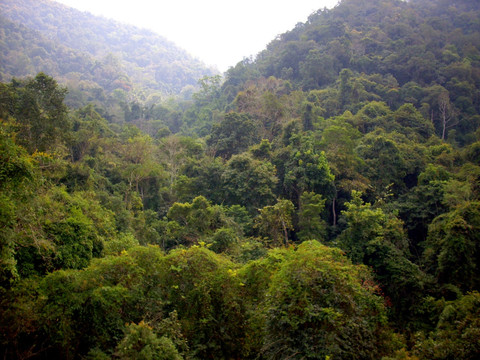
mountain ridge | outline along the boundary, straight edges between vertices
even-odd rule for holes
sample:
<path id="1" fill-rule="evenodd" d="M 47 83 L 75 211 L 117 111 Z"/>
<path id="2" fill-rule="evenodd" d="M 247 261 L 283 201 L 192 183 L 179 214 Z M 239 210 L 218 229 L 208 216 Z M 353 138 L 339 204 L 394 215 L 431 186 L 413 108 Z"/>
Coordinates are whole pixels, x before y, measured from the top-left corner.
<path id="1" fill-rule="evenodd" d="M 133 83 L 137 83 L 149 93 L 159 91 L 165 94 L 179 94 L 185 87 L 196 86 L 198 79 L 206 75 L 212 75 L 217 73 L 214 69 L 207 66 L 164 37 L 150 30 L 141 28 L 84 12 L 50 0 L 33 1 L 29 0 L 5 0 L 0 3 L 1 14 L 11 21 L 38 32 L 52 41 L 66 47 L 92 56 L 95 60 L 100 61 L 112 55 L 119 61 L 120 65 Z M 16 73 L 8 73 L 9 76 L 17 76 Z M 51 74 L 57 76 L 60 74 Z"/>

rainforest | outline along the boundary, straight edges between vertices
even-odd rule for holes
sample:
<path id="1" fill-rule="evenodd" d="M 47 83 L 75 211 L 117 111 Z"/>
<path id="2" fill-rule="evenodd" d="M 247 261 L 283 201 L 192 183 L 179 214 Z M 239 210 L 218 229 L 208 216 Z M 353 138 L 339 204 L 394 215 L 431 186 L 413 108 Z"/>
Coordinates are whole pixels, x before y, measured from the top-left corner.
<path id="1" fill-rule="evenodd" d="M 256 57 L 243 59 L 222 75 L 154 33 L 81 12 L 48 0 L 1 0 L 0 9 L 0 356 L 4 359 L 381 359 L 386 360 L 479 359 L 480 347 L 480 2 L 468 0 L 342 0 L 333 9 L 319 9 L 303 22 L 272 40 Z"/>

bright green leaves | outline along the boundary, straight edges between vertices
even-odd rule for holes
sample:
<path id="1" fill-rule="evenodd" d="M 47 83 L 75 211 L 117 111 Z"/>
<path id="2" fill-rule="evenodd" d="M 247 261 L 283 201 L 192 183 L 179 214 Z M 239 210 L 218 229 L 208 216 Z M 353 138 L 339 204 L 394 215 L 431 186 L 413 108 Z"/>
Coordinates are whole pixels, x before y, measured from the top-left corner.
<path id="1" fill-rule="evenodd" d="M 211 234 L 216 227 L 216 221 L 220 216 L 218 213 L 219 209 L 212 206 L 202 195 L 194 199 L 192 203 L 174 203 L 170 208 L 167 214 L 169 221 L 167 225 L 167 232 L 169 239 L 185 245 L 195 244 L 200 237 Z"/>
<path id="2" fill-rule="evenodd" d="M 190 203 L 174 203 L 168 211 L 167 216 L 166 230 L 164 235 L 167 249 L 177 245 L 193 245 L 201 242 L 208 243 L 214 251 L 221 252 L 230 249 L 236 242 L 238 237 L 243 231 L 242 225 L 236 224 L 235 216 L 240 223 L 244 221 L 250 222 L 244 208 L 228 208 L 218 205 L 213 205 L 202 196 L 198 196 Z"/>
<path id="3" fill-rule="evenodd" d="M 284 164 L 284 174 L 283 185 L 285 193 L 292 202 L 297 205 L 299 204 L 300 196 L 307 191 L 318 193 L 326 197 L 333 197 L 334 188 L 333 184 L 334 176 L 331 172 L 324 152 L 318 150 L 314 144 L 314 139 L 307 136 L 299 136 L 293 139 L 293 144 L 288 147 L 289 151 L 288 158 Z"/>
<path id="4" fill-rule="evenodd" d="M 262 235 L 271 239 L 274 246 L 288 245 L 289 231 L 293 229 L 292 217 L 294 212 L 294 206 L 292 202 L 288 200 L 278 200 L 276 204 L 272 206 L 267 206 L 259 210 L 259 214 L 255 221 L 255 227 L 259 232 Z"/>
<path id="5" fill-rule="evenodd" d="M 28 184 L 33 182 L 34 178 L 35 161 L 32 157 L 28 155 L 24 148 L 15 143 L 15 135 L 13 131 L 14 123 L 5 121 L 0 118 L 0 289 L 4 287 L 8 288 L 13 280 L 17 278 L 16 260 L 14 259 L 15 249 L 15 228 L 18 222 L 17 211 L 17 202 L 28 197 Z"/>
<path id="6" fill-rule="evenodd" d="M 353 199 L 346 205 L 347 209 L 343 213 L 346 219 L 348 226 L 343 232 L 338 240 L 340 245 L 347 253 L 350 259 L 355 263 L 361 263 L 365 256 L 365 252 L 367 247 L 370 242 L 375 242 L 378 238 L 382 238 L 384 229 L 383 226 L 386 220 L 386 216 L 382 210 L 373 208 L 370 203 L 364 203 L 361 198 L 361 193 L 353 191 L 352 194 Z"/>
<path id="7" fill-rule="evenodd" d="M 375 294 L 375 290 L 367 269 L 362 266 L 352 265 L 342 254 L 340 250 L 325 247 L 316 242 L 303 242 L 296 251 L 290 250 L 291 254 L 281 263 L 279 269 L 273 276 L 266 297 L 266 340 L 262 351 L 268 359 L 293 358 L 323 359 L 327 357 L 357 359 L 372 358 L 381 356 L 383 344 L 378 343 L 378 335 L 382 328 L 385 318 L 382 298 Z"/>
<path id="8" fill-rule="evenodd" d="M 26 153 L 24 148 L 15 143 L 15 134 L 14 129 L 16 124 L 12 121 L 12 122 L 5 121 L 1 118 L 0 127 L 0 190 L 4 190 L 8 186 L 13 186 L 18 187 L 22 181 L 33 177 L 34 159 Z"/>
<path id="9" fill-rule="evenodd" d="M 126 327 L 125 335 L 121 342 L 117 345 L 116 356 L 122 360 L 132 360 L 136 359 L 141 360 L 180 360 L 182 359 L 172 340 L 164 336 L 158 337 L 152 328 L 142 321 L 138 324 L 131 324 Z"/>
<path id="10" fill-rule="evenodd" d="M 252 358 L 261 353 L 268 358 L 280 358 L 297 353 L 309 358 L 324 358 L 328 355 L 350 358 L 369 358 L 382 354 L 381 336 L 384 332 L 385 309 L 367 267 L 354 265 L 337 249 L 331 249 L 313 241 L 304 243 L 297 248 L 272 249 L 264 258 L 246 264 L 241 267 L 224 256 L 216 254 L 204 247 L 193 246 L 188 249 L 176 249 L 167 254 L 154 247 L 138 247 L 116 256 L 94 260 L 90 266 L 83 270 L 58 271 L 48 275 L 34 288 L 24 279 L 16 290 L 17 301 L 3 304 L 2 315 L 8 308 L 8 317 L 1 317 L 2 325 L 19 326 L 12 342 L 19 354 L 27 354 L 29 347 L 21 339 L 37 339 L 36 344 L 40 349 L 48 343 L 43 355 L 60 354 L 68 358 L 73 353 L 79 356 L 116 356 L 127 359 L 134 357 L 177 359 L 181 356 L 201 358 Z"/>
<path id="11" fill-rule="evenodd" d="M 92 258 L 102 256 L 104 242 L 117 236 L 113 217 L 113 213 L 102 207 L 92 193 L 84 192 L 69 194 L 62 188 L 53 188 L 39 195 L 30 203 L 18 208 L 17 214 L 22 216 L 22 220 L 18 222 L 16 230 L 16 241 L 18 245 L 16 256 L 20 273 L 25 276 L 36 274 L 43 274 L 48 271 L 70 268 L 78 269 L 86 267 Z"/>
<path id="12" fill-rule="evenodd" d="M 323 212 L 324 214 L 326 200 L 320 194 L 316 194 L 312 192 L 305 192 L 301 195 L 300 202 L 300 207 L 298 213 L 298 226 L 299 230 L 297 234 L 300 241 L 309 240 L 316 240 L 320 241 L 325 239 L 327 228 L 327 222 L 322 217 Z"/>
<path id="13" fill-rule="evenodd" d="M 245 314 L 242 309 L 240 292 L 241 288 L 241 280 L 236 274 L 236 266 L 225 258 L 210 251 L 205 248 L 194 247 L 187 250 L 175 250 L 165 257 L 160 269 L 159 285 L 162 292 L 162 297 L 167 309 L 176 310 L 185 336 L 189 341 L 189 345 L 198 358 L 207 358 L 209 353 L 216 358 L 229 357 L 242 353 L 243 323 Z"/>

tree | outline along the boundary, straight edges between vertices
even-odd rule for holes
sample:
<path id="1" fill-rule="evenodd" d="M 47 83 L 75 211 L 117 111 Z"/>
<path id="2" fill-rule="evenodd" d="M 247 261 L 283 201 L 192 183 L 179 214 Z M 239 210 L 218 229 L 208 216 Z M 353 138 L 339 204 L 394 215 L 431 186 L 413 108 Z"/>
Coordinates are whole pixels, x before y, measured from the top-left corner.
<path id="1" fill-rule="evenodd" d="M 183 333 L 188 343 L 192 355 L 198 358 L 230 358 L 241 357 L 245 351 L 245 327 L 246 315 L 243 304 L 241 279 L 237 273 L 238 267 L 227 258 L 213 252 L 203 247 L 194 246 L 188 249 L 177 249 L 170 252 L 160 263 L 153 282 L 156 288 L 153 292 L 164 307 L 170 311 L 176 310 Z"/>
<path id="2" fill-rule="evenodd" d="M 335 177 L 334 184 L 335 189 L 332 204 L 333 225 L 337 226 L 337 208 L 341 208 L 343 201 L 350 196 L 352 190 L 363 191 L 368 190 L 369 180 L 360 172 L 362 161 L 356 149 L 361 136 L 360 132 L 347 122 L 351 114 L 346 113 L 344 116 L 340 116 L 323 130 L 320 144 L 320 148 L 324 151 L 330 168 L 332 173 Z M 336 205 L 338 201 L 340 206 Z"/>
<path id="3" fill-rule="evenodd" d="M 294 210 L 294 206 L 292 202 L 288 200 L 278 200 L 276 204 L 272 206 L 267 206 L 259 210 L 260 212 L 255 221 L 255 226 L 262 235 L 271 238 L 274 245 L 288 245 L 288 232 L 293 229 L 292 217 Z"/>
<path id="4" fill-rule="evenodd" d="M 24 83 L 13 82 L 11 86 L 14 88 L 17 93 L 15 108 L 11 115 L 16 118 L 23 127 L 18 137 L 21 144 L 31 153 L 38 151 L 42 152 L 47 151 L 53 151 L 60 144 L 64 143 L 70 133 L 70 123 L 67 114 L 68 109 L 64 102 L 65 95 L 68 90 L 59 86 L 55 80 L 43 73 L 39 73 L 35 78 L 29 80 Z"/>
<path id="5" fill-rule="evenodd" d="M 424 155 L 425 147 L 418 143 L 411 140 L 404 135 L 395 132 L 387 133 L 381 129 L 375 131 L 366 135 L 362 140 L 358 148 L 358 152 L 360 156 L 364 161 L 364 168 L 362 174 L 370 180 L 369 189 L 377 199 L 381 198 L 385 199 L 385 192 L 392 191 L 392 195 L 397 196 L 405 193 L 406 189 L 415 185 L 417 177 L 424 168 L 426 159 Z"/>
<path id="6" fill-rule="evenodd" d="M 394 120 L 401 126 L 401 131 L 404 132 L 408 129 L 407 136 L 411 133 L 421 135 L 420 141 L 423 137 L 423 139 L 427 139 L 434 134 L 434 127 L 431 121 L 426 119 L 417 111 L 413 105 L 408 103 L 404 104 L 393 113 Z"/>
<path id="7" fill-rule="evenodd" d="M 232 155 L 241 153 L 248 149 L 249 146 L 252 145 L 258 141 L 258 132 L 255 124 L 248 115 L 231 112 L 226 114 L 220 124 L 213 125 L 211 135 L 207 142 L 207 143 L 213 150 L 216 155 L 228 160 Z"/>
<path id="8" fill-rule="evenodd" d="M 188 179 L 185 194 L 181 194 L 177 187 L 177 192 L 179 199 L 183 201 L 190 200 L 196 196 L 202 195 L 210 201 L 219 204 L 223 201 L 222 175 L 225 170 L 225 165 L 221 158 L 207 156 L 200 159 L 192 158 L 187 159 L 182 171 Z"/>
<path id="9" fill-rule="evenodd" d="M 118 345 L 115 353 L 118 358 L 122 360 L 180 360 L 182 359 L 172 340 L 164 336 L 158 337 L 150 326 L 142 321 L 138 324 L 132 323 L 126 327 L 125 336 Z"/>
<path id="10" fill-rule="evenodd" d="M 375 101 L 371 101 L 363 106 L 355 115 L 353 119 L 353 123 L 363 134 L 369 133 L 380 127 L 384 127 L 387 117 L 391 115 L 391 109 L 383 102 Z"/>
<path id="11" fill-rule="evenodd" d="M 14 140 L 15 136 L 14 128 L 16 123 L 1 120 L 0 125 L 0 232 L 0 292 L 2 288 L 9 288 L 18 276 L 15 257 L 15 229 L 18 223 L 17 212 L 17 202 L 26 201 L 30 196 L 27 185 L 32 180 L 35 178 L 35 162 L 33 158 L 27 154 L 24 148 L 16 144 Z"/>
<path id="12" fill-rule="evenodd" d="M 425 260 L 430 272 L 435 275 L 440 284 L 452 284 L 465 291 L 477 290 L 480 289 L 480 282 L 477 275 L 477 272 L 480 265 L 480 203 L 475 201 L 466 201 L 450 211 L 435 218 L 430 226 L 425 251 Z"/>
<path id="13" fill-rule="evenodd" d="M 301 195 L 300 202 L 300 207 L 298 211 L 298 230 L 297 235 L 300 241 L 311 240 L 315 240 L 322 241 L 326 236 L 327 225 L 326 221 L 321 218 L 325 210 L 325 205 L 326 199 L 322 197 L 322 195 L 311 192 L 305 192 Z"/>
<path id="14" fill-rule="evenodd" d="M 374 272 L 375 279 L 380 285 L 384 293 L 392 303 L 392 316 L 400 326 L 410 326 L 414 328 L 419 325 L 417 310 L 425 294 L 425 288 L 430 282 L 417 265 L 408 260 L 409 251 L 407 238 L 403 228 L 403 223 L 393 215 L 387 214 L 381 209 L 372 207 L 370 203 L 364 203 L 361 198 L 361 193 L 353 191 L 351 201 L 346 204 L 347 209 L 342 212 L 347 222 L 347 227 L 339 236 L 336 241 L 354 263 L 361 263 L 371 267 Z"/>
<path id="15" fill-rule="evenodd" d="M 397 200 L 396 206 L 399 211 L 399 216 L 404 222 L 411 242 L 410 246 L 413 254 L 419 258 L 422 251 L 421 245 L 427 238 L 429 226 L 436 217 L 448 211 L 448 209 L 444 201 L 445 191 L 445 185 L 452 175 L 442 167 L 431 164 L 419 175 L 417 185 L 411 189 Z"/>
<path id="16" fill-rule="evenodd" d="M 211 235 L 211 234 L 215 228 L 215 210 L 207 200 L 202 196 L 198 196 L 190 203 L 174 203 L 168 211 L 167 216 L 169 222 L 167 225 L 167 233 L 170 241 L 174 241 L 178 243 L 189 244 L 195 244 L 202 236 Z"/>
<path id="17" fill-rule="evenodd" d="M 287 257 L 279 260 L 278 271 L 274 272 L 266 296 L 265 322 L 266 328 L 264 344 L 262 351 L 264 357 L 268 359 L 304 358 L 310 359 L 341 358 L 357 359 L 380 358 L 387 343 L 380 340 L 384 331 L 385 311 L 382 298 L 376 294 L 377 288 L 367 268 L 361 265 L 352 265 L 339 249 L 329 248 L 315 241 L 308 241 L 301 244 L 296 250 L 290 249 Z"/>
<path id="18" fill-rule="evenodd" d="M 288 147 L 289 153 L 289 157 L 284 165 L 284 170 L 283 187 L 286 195 L 297 207 L 299 203 L 301 195 L 307 191 L 313 192 L 321 194 L 327 198 L 332 198 L 333 192 L 334 176 L 331 172 L 324 152 L 318 150 L 314 144 L 314 140 L 305 135 L 298 135 L 294 141 L 296 142 Z"/>
<path id="19" fill-rule="evenodd" d="M 321 116 L 325 111 L 320 105 L 320 101 L 315 91 L 310 91 L 306 99 L 301 106 L 301 118 L 304 131 L 310 131 L 314 130 L 314 126 L 317 125 L 318 121 L 321 117 Z"/>
<path id="20" fill-rule="evenodd" d="M 441 130 L 442 128 L 441 135 L 441 139 L 444 140 L 447 133 L 447 130 L 457 125 L 458 124 L 457 115 L 455 109 L 450 102 L 449 93 L 447 92 L 442 92 L 439 96 L 438 102 L 440 122 Z"/>
<path id="21" fill-rule="evenodd" d="M 71 154 L 73 161 L 80 161 L 87 155 L 94 157 L 99 156 L 99 151 L 102 147 L 102 143 L 104 139 L 113 136 L 113 133 L 108 126 L 107 120 L 102 117 L 95 109 L 92 104 L 87 106 L 76 111 L 72 119 L 72 128 L 73 132 L 71 141 L 70 142 Z"/>
<path id="22" fill-rule="evenodd" d="M 361 193 L 357 191 L 352 191 L 352 200 L 346 203 L 346 210 L 342 211 L 342 215 L 345 216 L 348 226 L 337 239 L 341 248 L 345 250 L 349 258 L 355 263 L 363 263 L 366 253 L 367 248 L 369 243 L 373 243 L 382 239 L 386 217 L 383 211 L 379 208 L 373 208 L 370 203 L 364 203 L 361 197 Z"/>
<path id="23" fill-rule="evenodd" d="M 334 58 L 329 55 L 327 55 L 318 49 L 311 49 L 308 53 L 304 61 L 300 63 L 300 74 L 303 79 L 303 89 L 314 89 L 330 83 L 335 79 Z"/>
<path id="24" fill-rule="evenodd" d="M 253 159 L 250 154 L 246 154 L 234 155 L 227 163 L 226 168 L 222 176 L 223 186 L 225 193 L 225 203 L 232 205 L 240 205 L 244 206 L 252 213 L 268 204 L 272 204 L 275 199 L 274 189 L 278 180 L 275 175 L 276 171 L 274 166 L 269 162 Z"/>
<path id="25" fill-rule="evenodd" d="M 339 75 L 340 84 L 339 95 L 338 93 L 339 98 L 339 102 L 343 109 L 347 105 L 352 102 L 352 96 L 353 86 L 352 81 L 353 73 L 350 69 L 346 68 L 342 69 Z"/>
<path id="26" fill-rule="evenodd" d="M 140 197 L 143 205 L 157 201 L 159 187 L 163 184 L 167 182 L 166 176 L 158 161 L 157 148 L 153 143 L 153 140 L 147 135 L 138 135 L 129 138 L 120 148 L 121 159 L 123 163 L 120 171 L 126 182 L 127 186 L 124 196 L 125 202 L 127 209 L 134 207 L 132 198 L 136 195 Z"/>
<path id="27" fill-rule="evenodd" d="M 323 131 L 320 145 L 327 158 L 329 166 L 335 178 L 335 182 L 337 189 L 342 189 L 350 193 L 354 189 L 359 190 L 367 186 L 367 181 L 359 172 L 361 161 L 355 150 L 361 135 L 359 131 L 346 122 L 329 125 Z"/>
<path id="28" fill-rule="evenodd" d="M 463 296 L 457 300 L 446 302 L 435 328 L 426 338 L 421 338 L 414 348 L 414 353 L 422 358 L 438 359 L 442 360 L 451 359 L 460 359 L 473 360 L 477 358 L 480 351 L 480 343 L 478 335 L 480 328 L 480 294 L 475 291 Z"/>
<path id="29" fill-rule="evenodd" d="M 290 86 L 289 82 L 271 76 L 267 79 L 261 78 L 254 83 L 249 84 L 244 90 L 239 92 L 234 102 L 237 111 L 249 115 L 251 119 L 255 121 L 260 137 L 271 140 L 281 131 L 283 120 L 288 110 L 288 102 L 284 93 L 288 93 Z"/>

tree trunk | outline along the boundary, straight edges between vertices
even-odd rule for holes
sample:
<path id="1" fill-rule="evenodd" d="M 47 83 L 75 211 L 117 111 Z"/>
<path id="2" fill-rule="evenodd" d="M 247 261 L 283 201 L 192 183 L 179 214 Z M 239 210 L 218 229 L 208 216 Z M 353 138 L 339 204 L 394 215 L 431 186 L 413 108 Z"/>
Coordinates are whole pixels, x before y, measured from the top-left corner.
<path id="1" fill-rule="evenodd" d="M 281 221 L 284 233 L 285 242 L 285 246 L 289 245 L 288 244 L 288 232 L 286 226 L 286 225 L 283 219 Z"/>
<path id="2" fill-rule="evenodd" d="M 333 226 L 336 226 L 336 195 L 333 199 L 332 204 L 333 223 Z"/>

